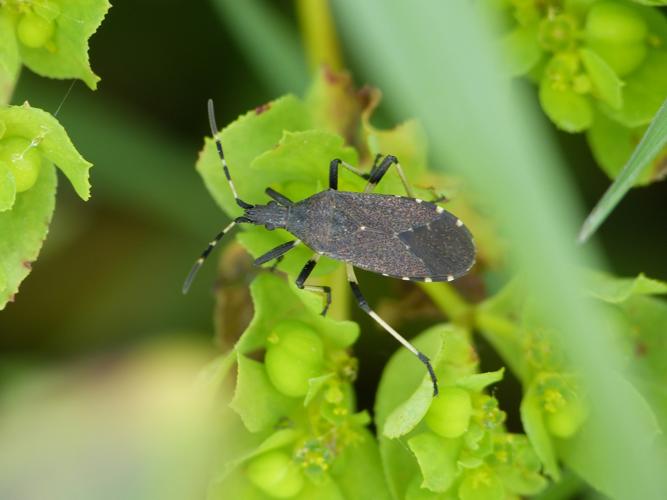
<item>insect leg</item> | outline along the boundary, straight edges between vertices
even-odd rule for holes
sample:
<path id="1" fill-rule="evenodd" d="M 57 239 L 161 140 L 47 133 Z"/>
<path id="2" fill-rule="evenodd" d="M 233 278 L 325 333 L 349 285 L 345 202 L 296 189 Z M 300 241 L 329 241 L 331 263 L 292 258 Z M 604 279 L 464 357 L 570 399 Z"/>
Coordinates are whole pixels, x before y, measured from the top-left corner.
<path id="1" fill-rule="evenodd" d="M 412 190 L 396 157 L 392 155 L 387 155 L 381 163 L 372 169 L 369 181 L 365 188 L 364 192 L 371 192 L 384 176 L 389 168 L 394 164 L 405 189 L 409 197 L 414 198 Z"/>
<path id="2" fill-rule="evenodd" d="M 254 265 L 258 266 L 281 256 L 289 251 L 299 244 L 300 240 L 296 239 L 282 244 L 276 247 L 257 258 L 254 262 Z"/>
<path id="3" fill-rule="evenodd" d="M 243 217 L 238 217 L 222 230 L 216 236 L 208 245 L 199 258 L 196 260 L 187 277 L 182 288 L 182 292 L 186 295 L 198 271 L 201 267 L 206 259 L 224 235 L 228 232 L 237 224 L 250 222 L 249 220 Z"/>
<path id="4" fill-rule="evenodd" d="M 275 259 L 274 263 L 270 266 L 269 271 L 273 273 L 274 272 L 276 271 L 277 267 L 284 258 L 284 255 L 281 255 Z"/>
<path id="5" fill-rule="evenodd" d="M 325 316 L 331 303 L 331 288 L 327 286 L 304 285 L 305 282 L 313 270 L 319 260 L 320 254 L 315 253 L 306 263 L 299 274 L 295 282 L 298 288 L 321 293 L 324 293 L 326 297 L 326 301 L 325 306 L 321 313 L 322 316 Z"/>
<path id="6" fill-rule="evenodd" d="M 376 312 L 371 309 L 361 291 L 353 268 L 351 264 L 346 264 L 348 280 L 352 289 L 354 295 L 360 308 L 370 316 L 383 328 L 388 332 L 405 347 L 411 352 L 418 357 L 419 360 L 424 363 L 432 380 L 434 397 L 438 395 L 438 383 L 435 373 L 428 357 L 418 350 L 408 341 L 382 319 Z"/>
<path id="7" fill-rule="evenodd" d="M 362 170 L 355 167 L 339 159 L 335 159 L 330 162 L 329 177 L 329 188 L 334 190 L 338 190 L 338 169 L 340 165 L 347 169 L 359 176 L 367 180 L 371 177 Z M 375 168 L 375 165 L 372 167 Z"/>
<path id="8" fill-rule="evenodd" d="M 288 206 L 293 205 L 293 201 L 269 187 L 265 189 L 266 194 L 272 198 L 280 204 L 284 206 Z"/>
<path id="9" fill-rule="evenodd" d="M 242 208 L 252 208 L 252 206 L 239 198 L 230 174 L 224 155 L 221 142 L 218 135 L 218 129 L 215 118 L 215 114 L 213 100 L 209 98 L 208 103 L 208 112 L 211 131 L 217 147 L 218 154 L 222 163 L 224 173 L 237 204 Z"/>

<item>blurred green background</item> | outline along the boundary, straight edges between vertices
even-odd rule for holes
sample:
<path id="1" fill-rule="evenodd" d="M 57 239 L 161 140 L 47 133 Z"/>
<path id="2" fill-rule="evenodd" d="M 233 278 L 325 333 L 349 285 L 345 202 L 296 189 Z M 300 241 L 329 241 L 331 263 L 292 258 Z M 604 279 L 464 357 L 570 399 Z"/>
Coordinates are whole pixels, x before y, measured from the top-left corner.
<path id="1" fill-rule="evenodd" d="M 188 297 L 181 294 L 182 280 L 204 245 L 227 221 L 208 193 L 193 166 L 208 130 L 205 102 L 214 97 L 221 127 L 247 111 L 288 92 L 302 94 L 309 84 L 306 50 L 294 1 L 269 2 L 222 0 L 184 2 L 128 1 L 115 4 L 91 42 L 92 69 L 103 78 L 96 93 L 76 81 L 58 116 L 81 154 L 93 163 L 91 200 L 84 204 L 65 181 L 61 182 L 55 214 L 48 239 L 14 303 L 0 313 L 0 383 L 7 384 L 9 374 L 21 374 L 24 369 L 89 365 L 107 370 L 109 359 L 129 356 L 153 340 L 193 343 L 201 348 L 183 373 L 189 374 L 215 354 L 213 327 L 215 265 L 208 263 Z M 658 183 L 631 191 L 597 234 L 602 249 L 614 274 L 631 276 L 641 272 L 663 280 L 667 275 L 667 229 L 663 215 L 667 206 L 667 185 Z M 595 164 L 583 135 L 564 134 L 548 126 L 586 208 L 590 209 L 611 182 Z M 371 409 L 379 375 L 390 354 L 399 347 L 392 338 L 379 332 L 359 310 L 351 309 L 364 331 L 354 350 L 361 363 L 358 389 L 360 408 Z M 28 102 L 54 113 L 70 87 L 70 82 L 43 79 L 24 69 L 12 103 Z M 339 24 L 344 62 L 358 85 L 378 85 L 376 60 L 367 59 L 353 34 Z M 412 285 L 363 274 L 361 279 L 372 304 L 390 309 L 389 300 L 421 293 Z M 518 431 L 518 402 L 521 394 L 510 376 L 498 389 L 510 414 L 509 428 Z M 409 336 L 437 320 L 437 314 L 426 314 L 400 326 Z M 411 115 L 395 116 L 382 106 L 374 118 L 378 125 L 388 126 Z M 491 348 L 482 343 L 479 348 L 484 365 L 494 369 L 501 363 Z M 525 83 L 534 105 L 538 111 L 537 90 Z M 401 26 L 393 26 L 386 36 L 401 37 Z M 143 381 L 140 373 L 127 384 Z M 168 355 L 161 361 L 168 365 L 173 360 Z"/>

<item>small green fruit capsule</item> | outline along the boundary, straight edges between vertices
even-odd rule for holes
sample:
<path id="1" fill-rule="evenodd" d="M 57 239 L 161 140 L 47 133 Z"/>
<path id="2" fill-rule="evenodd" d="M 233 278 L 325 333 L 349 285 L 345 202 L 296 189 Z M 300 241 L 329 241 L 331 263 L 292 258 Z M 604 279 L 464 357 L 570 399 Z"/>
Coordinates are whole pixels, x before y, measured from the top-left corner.
<path id="1" fill-rule="evenodd" d="M 592 40 L 604 41 L 610 43 L 619 44 L 643 42 L 647 34 L 647 27 L 646 23 L 639 13 L 633 8 L 618 2 L 610 1 L 605 1 L 592 5 L 586 20 L 585 35 L 587 39 Z"/>
<path id="2" fill-rule="evenodd" d="M 41 48 L 51 39 L 55 31 L 55 24 L 51 21 L 33 13 L 28 12 L 21 17 L 16 28 L 18 38 L 21 43 L 27 47 L 32 48 Z"/>
<path id="3" fill-rule="evenodd" d="M 40 171 L 42 158 L 37 148 L 33 147 L 29 141 L 23 138 L 15 137 L 11 137 L 0 141 L 0 161 L 3 161 L 9 168 L 14 176 L 16 187 L 16 192 L 19 193 L 30 189 L 35 183 L 38 177 Z"/>
<path id="4" fill-rule="evenodd" d="M 552 435 L 565 439 L 572 437 L 576 433 L 587 418 L 587 410 L 584 404 L 578 398 L 569 400 L 555 412 L 551 413 L 547 413 L 546 418 L 547 427 Z"/>
<path id="5" fill-rule="evenodd" d="M 251 460 L 247 468 L 247 475 L 251 482 L 269 496 L 275 498 L 288 498 L 294 496 L 302 490 L 304 483 L 304 479 L 298 467 L 285 452 L 278 451 L 270 451 Z"/>
<path id="6" fill-rule="evenodd" d="M 447 387 L 442 389 L 439 395 L 433 401 L 425 417 L 425 422 L 432 431 L 441 436 L 447 438 L 455 438 L 461 436 L 467 431 L 472 413 L 472 407 L 471 398 L 469 392 L 463 389 L 455 387 Z"/>
<path id="7" fill-rule="evenodd" d="M 644 19 L 633 7 L 616 2 L 605 1 L 594 5 L 591 9 L 586 20 L 585 37 L 588 45 L 604 59 L 619 76 L 624 76 L 634 71 L 646 58 L 647 25 Z"/>
<path id="8" fill-rule="evenodd" d="M 285 321 L 276 326 L 270 336 L 274 341 L 268 345 L 265 357 L 265 364 L 268 376 L 275 387 L 282 393 L 288 396 L 296 397 L 305 396 L 309 387 L 309 380 L 322 374 L 324 355 L 324 346 L 319 336 L 306 324 L 296 321 Z"/>

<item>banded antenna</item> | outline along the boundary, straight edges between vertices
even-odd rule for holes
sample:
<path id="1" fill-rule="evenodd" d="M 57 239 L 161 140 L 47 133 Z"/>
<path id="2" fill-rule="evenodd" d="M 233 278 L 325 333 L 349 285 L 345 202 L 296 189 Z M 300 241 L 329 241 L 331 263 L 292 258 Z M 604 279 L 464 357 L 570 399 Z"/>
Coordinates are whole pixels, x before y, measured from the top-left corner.
<path id="1" fill-rule="evenodd" d="M 232 193 L 237 204 L 244 209 L 253 208 L 253 206 L 245 202 L 239 198 L 225 159 L 221 141 L 218 134 L 218 129 L 215 118 L 215 113 L 213 99 L 208 99 L 208 112 L 209 120 L 212 136 L 215 141 L 218 154 L 220 158 L 225 176 L 229 184 Z M 187 293 L 197 273 L 204 263 L 206 259 L 225 234 L 231 230 L 236 224 L 250 222 L 246 217 L 238 217 L 218 233 L 195 262 L 187 276 L 182 288 L 183 294 Z"/>

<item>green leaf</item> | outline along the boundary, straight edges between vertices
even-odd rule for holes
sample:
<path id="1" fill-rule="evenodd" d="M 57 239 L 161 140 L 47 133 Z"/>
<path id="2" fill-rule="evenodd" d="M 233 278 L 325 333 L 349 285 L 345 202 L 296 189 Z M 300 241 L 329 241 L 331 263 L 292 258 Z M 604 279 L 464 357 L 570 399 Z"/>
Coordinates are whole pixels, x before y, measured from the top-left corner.
<path id="1" fill-rule="evenodd" d="M 639 4 L 643 5 L 652 6 L 660 6 L 667 5 L 667 0 L 630 0 L 632 1 Z"/>
<path id="2" fill-rule="evenodd" d="M 55 24 L 55 30 L 51 39 L 43 46 L 36 48 L 29 47 L 24 44 L 19 45 L 22 60 L 26 66 L 36 73 L 42 76 L 61 79 L 78 78 L 84 81 L 91 89 L 95 89 L 100 79 L 91 69 L 88 57 L 88 40 L 97 30 L 110 7 L 108 0 L 67 0 L 65 1 L 45 1 L 35 2 L 35 13 L 43 18 L 47 19 Z"/>
<path id="3" fill-rule="evenodd" d="M 201 387 L 203 390 L 207 390 L 212 394 L 219 390 L 222 383 L 236 360 L 236 354 L 234 351 L 230 351 L 215 358 L 202 368 L 197 377 L 197 387 Z"/>
<path id="4" fill-rule="evenodd" d="M 414 359 L 414 355 L 404 349 L 398 349 L 386 365 L 383 371 L 376 397 L 375 408 L 375 420 L 377 429 L 383 429 L 389 415 L 404 401 L 409 398 L 414 391 L 424 380 L 424 366 Z M 379 437 L 382 463 L 393 498 L 404 498 L 406 489 L 412 478 L 420 473 L 413 455 L 400 439 L 388 439 L 380 432 Z M 448 325 L 438 325 L 427 330 L 412 340 L 413 345 L 428 355 L 438 352 L 442 343 L 442 334 L 452 328 Z"/>
<path id="5" fill-rule="evenodd" d="M 587 132 L 587 139 L 597 162 L 611 179 L 615 179 L 631 156 L 647 127 L 629 128 L 609 118 L 602 113 L 596 112 L 592 127 Z M 651 163 L 652 168 L 646 168 L 637 178 L 634 184 L 635 186 L 647 184 L 661 178 L 664 174 L 664 161 L 667 154 L 667 149 L 663 149 Z"/>
<path id="6" fill-rule="evenodd" d="M 0 310 L 4 309 L 8 301 L 12 301 L 22 280 L 29 274 L 32 262 L 36 260 L 47 233 L 55 205 L 56 179 L 55 169 L 44 161 L 42 166 L 41 173 L 33 187 L 17 196 L 16 201 L 12 209 L 0 213 L 0 275 L 4 275 L 4 279 L 0 279 L 0 285 L 3 281 L 5 286 L 0 286 Z"/>
<path id="7" fill-rule="evenodd" d="M 507 497 L 501 480 L 492 470 L 487 467 L 481 467 L 467 472 L 458 488 L 458 492 L 460 500 L 501 500 Z"/>
<path id="8" fill-rule="evenodd" d="M 558 453 L 566 465 L 596 489 L 613 498 L 624 498 L 626 477 L 607 474 L 608 468 L 605 458 L 607 455 L 621 452 L 613 440 L 609 439 L 611 429 L 602 428 L 592 423 L 604 421 L 604 416 L 597 418 L 591 418 L 572 439 L 564 440 L 556 440 Z M 641 411 L 642 417 L 647 428 L 654 432 L 642 436 L 642 441 L 633 444 L 639 448 L 643 448 L 648 455 L 650 449 L 659 445 L 654 440 L 661 432 L 653 412 L 647 402 L 631 384 L 620 376 L 617 376 L 614 381 L 615 390 L 619 397 L 623 397 Z"/>
<path id="9" fill-rule="evenodd" d="M 597 272 L 589 272 L 587 276 L 589 286 L 587 291 L 594 297 L 609 303 L 619 303 L 624 302 L 632 296 L 643 295 L 667 294 L 667 283 L 646 277 L 642 272 L 635 278 L 617 278 L 605 273 Z"/>
<path id="10" fill-rule="evenodd" d="M 480 392 L 486 387 L 502 380 L 505 369 L 504 367 L 492 372 L 478 373 L 469 375 L 459 378 L 456 382 L 456 386 L 462 388 L 475 392 Z"/>
<path id="11" fill-rule="evenodd" d="M 423 478 L 421 486 L 435 492 L 444 492 L 448 490 L 457 478 L 458 474 L 457 458 L 460 450 L 460 441 L 443 438 L 429 432 L 416 435 L 408 440 L 408 445 L 418 461 Z"/>
<path id="12" fill-rule="evenodd" d="M 0 122 L 4 122 L 7 128 L 3 138 L 14 137 L 20 137 L 37 144 L 36 148 L 45 158 L 54 163 L 62 171 L 72 184 L 78 195 L 84 200 L 88 200 L 90 195 L 89 170 L 93 165 L 86 161 L 76 150 L 63 127 L 52 115 L 40 109 L 25 104 L 21 106 L 10 106 L 0 109 Z"/>
<path id="13" fill-rule="evenodd" d="M 535 495 L 541 491 L 547 486 L 548 482 L 540 473 L 542 465 L 533 448 L 525 435 L 509 433 L 497 436 L 497 440 L 501 440 L 508 445 L 498 449 L 497 441 L 495 455 L 506 454 L 507 460 L 493 463 L 493 467 L 505 486 L 506 490 L 523 496 Z"/>
<path id="14" fill-rule="evenodd" d="M 263 364 L 238 354 L 237 358 L 238 370 L 236 391 L 229 407 L 238 413 L 247 429 L 251 432 L 258 432 L 266 429 L 275 424 L 282 418 L 286 416 L 294 405 L 294 401 L 278 392 L 269 380 Z"/>
<path id="15" fill-rule="evenodd" d="M 632 381 L 651 404 L 658 415 L 663 428 L 667 426 L 667 390 L 664 385 L 658 382 L 667 378 L 667 339 L 664 334 L 667 324 L 667 303 L 663 300 L 648 296 L 630 296 L 627 301 L 617 304 L 627 322 L 626 331 L 628 343 L 628 357 L 632 364 L 637 367 L 638 376 Z"/>
<path id="16" fill-rule="evenodd" d="M 648 124 L 654 116 L 667 96 L 667 50 L 649 49 L 646 59 L 638 69 L 625 78 L 625 84 L 622 89 L 622 106 L 618 109 L 614 109 L 607 105 L 601 104 L 599 108 L 611 118 L 628 127 L 637 127 Z"/>
<path id="17" fill-rule="evenodd" d="M 419 384 L 416 388 L 412 388 L 411 393 L 396 406 L 387 417 L 381 433 L 388 438 L 397 438 L 411 432 L 422 420 L 433 400 L 433 388 L 431 379 L 422 366 L 422 373 Z M 447 336 L 457 333 L 458 328 L 450 325 L 440 325 L 420 334 L 428 338 L 436 333 L 439 338 L 439 345 L 428 355 L 437 372 L 438 366 L 446 350 Z M 406 386 L 402 383 L 395 389 L 403 393 Z M 405 352 L 414 357 L 415 356 L 407 351 Z M 389 364 L 385 371 L 389 370 Z M 378 390 L 378 399 L 380 394 Z"/>
<path id="18" fill-rule="evenodd" d="M 603 222 L 645 169 L 649 167 L 652 161 L 667 144 L 667 99 L 660 108 L 639 144 L 619 175 L 590 213 L 582 225 L 578 238 L 579 242 L 585 242 Z"/>
<path id="19" fill-rule="evenodd" d="M 20 56 L 17 42 L 14 31 L 14 26 L 6 9 L 0 9 L 0 104 L 8 104 L 18 77 L 21 64 Z"/>
<path id="20" fill-rule="evenodd" d="M 320 391 L 325 385 L 327 381 L 328 381 L 335 377 L 335 373 L 328 373 L 319 377 L 311 378 L 309 381 L 309 387 L 304 399 L 304 406 L 307 406 Z"/>
<path id="21" fill-rule="evenodd" d="M 509 76 L 519 76 L 527 73 L 538 63 L 542 56 L 542 51 L 538 42 L 537 33 L 537 25 L 530 26 L 519 26 L 503 37 L 500 43 L 504 59 L 503 71 L 507 72 Z"/>
<path id="22" fill-rule="evenodd" d="M 560 476 L 560 470 L 557 463 L 556 453 L 553 446 L 552 439 L 546 427 L 543 414 L 541 399 L 538 390 L 539 380 L 535 379 L 531 384 L 526 391 L 522 400 L 520 410 L 522 423 L 525 431 L 536 453 L 544 465 L 545 472 L 555 480 L 559 480 Z"/>
<path id="23" fill-rule="evenodd" d="M 261 178 L 264 186 L 276 187 L 282 193 L 294 200 L 301 200 L 328 187 L 329 165 L 332 159 L 337 158 L 356 166 L 359 160 L 354 149 L 344 144 L 343 138 L 333 133 L 320 130 L 307 130 L 294 132 L 286 131 L 277 146 L 254 159 L 250 167 L 257 178 Z M 351 173 L 347 176 L 343 173 L 338 185 L 341 190 L 362 189 L 366 181 Z"/>
<path id="24" fill-rule="evenodd" d="M 215 482 L 223 481 L 231 473 L 241 465 L 254 457 L 270 451 L 284 447 L 296 441 L 300 434 L 299 432 L 293 429 L 280 429 L 269 436 L 257 446 L 245 453 L 241 456 L 225 464 L 224 468 L 221 474 L 212 479 Z"/>
<path id="25" fill-rule="evenodd" d="M 250 287 L 255 313 L 250 324 L 238 341 L 234 348 L 239 353 L 248 353 L 261 348 L 265 346 L 266 338 L 277 324 L 287 319 L 300 321 L 310 326 L 321 335 L 330 344 L 341 348 L 348 347 L 355 342 L 359 332 L 358 324 L 348 321 L 337 321 L 320 315 L 321 308 L 313 307 L 313 301 L 321 300 L 319 295 L 303 290 L 298 290 L 278 275 L 267 273 L 263 273 L 254 280 Z"/>
<path id="26" fill-rule="evenodd" d="M 593 121 L 593 112 L 592 107 L 587 97 L 578 93 L 571 89 L 560 89 L 551 84 L 547 78 L 543 78 L 540 87 L 539 95 L 540 103 L 544 111 L 551 120 L 555 123 L 557 127 L 567 132 L 580 132 L 590 127 Z"/>
<path id="27" fill-rule="evenodd" d="M 580 49 L 580 53 L 583 63 L 592 82 L 596 97 L 607 103 L 612 109 L 619 109 L 622 105 L 623 101 L 621 92 L 623 84 L 614 71 L 600 56 L 593 51 L 588 49 Z"/>
<path id="28" fill-rule="evenodd" d="M 0 161 L 0 213 L 13 207 L 16 197 L 16 186 L 14 176 L 10 168 L 4 162 Z"/>
<path id="29" fill-rule="evenodd" d="M 331 474 L 346 499 L 365 498 L 370 498 L 387 500 L 391 498 L 386 479 L 383 473 L 377 442 L 372 434 L 365 427 L 354 431 L 359 433 L 356 442 L 346 447 L 333 464 Z M 310 498 L 320 498 L 319 495 Z"/>
<path id="30" fill-rule="evenodd" d="M 522 381 L 526 380 L 528 375 L 528 367 L 526 362 L 522 336 L 519 326 L 517 316 L 523 307 L 524 297 L 520 281 L 515 279 L 508 284 L 500 291 L 478 306 L 476 314 L 476 325 L 484 337 L 501 356 L 504 362 L 508 364 L 512 372 Z"/>
<path id="31" fill-rule="evenodd" d="M 291 95 L 287 95 L 243 115 L 224 128 L 219 135 L 222 142 L 228 167 L 240 198 L 253 203 L 258 203 L 267 198 L 263 191 L 269 184 L 257 182 L 259 173 L 250 169 L 252 161 L 261 154 L 275 147 L 283 136 L 284 131 L 301 131 L 311 128 L 311 119 L 305 105 L 297 98 Z M 231 218 L 242 214 L 241 210 L 236 204 L 224 175 L 221 163 L 213 140 L 207 139 L 196 166 L 213 198 Z"/>

